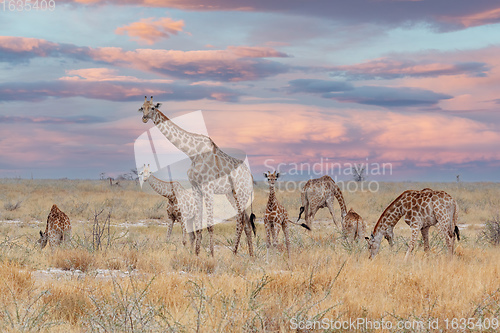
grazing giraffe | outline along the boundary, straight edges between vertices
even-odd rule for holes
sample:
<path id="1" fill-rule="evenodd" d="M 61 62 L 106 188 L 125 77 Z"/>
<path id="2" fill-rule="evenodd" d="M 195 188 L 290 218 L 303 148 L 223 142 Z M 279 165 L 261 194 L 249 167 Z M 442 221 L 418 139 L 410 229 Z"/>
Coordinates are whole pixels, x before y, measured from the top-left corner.
<path id="1" fill-rule="evenodd" d="M 193 245 L 195 238 L 195 234 L 191 230 L 193 230 L 193 223 L 195 218 L 196 200 L 193 192 L 183 188 L 180 183 L 176 181 L 172 182 L 167 182 L 159 179 L 151 173 L 149 166 L 144 165 L 143 170 L 140 174 L 143 178 L 143 181 L 148 183 L 155 192 L 167 199 L 167 211 L 171 221 L 168 228 L 167 236 L 167 240 L 170 239 L 173 227 L 175 221 L 179 221 L 182 228 L 182 242 L 185 247 L 186 241 L 185 237 L 188 228 L 189 234 L 191 245 Z M 190 228 L 187 227 L 190 222 Z"/>
<path id="2" fill-rule="evenodd" d="M 59 246 L 62 242 L 66 242 L 70 240 L 71 234 L 71 226 L 70 221 L 67 215 L 63 212 L 54 204 L 47 218 L 47 223 L 45 232 L 40 231 L 40 238 L 37 242 L 42 250 L 48 243 L 51 247 L 55 246 Z"/>
<path id="3" fill-rule="evenodd" d="M 444 238 L 450 254 L 453 254 L 454 241 L 455 235 L 460 240 L 459 230 L 457 226 L 458 212 L 458 205 L 454 199 L 447 193 L 443 191 L 435 191 L 427 188 L 421 191 L 413 190 L 406 190 L 388 206 L 383 212 L 374 228 L 370 238 L 366 237 L 371 258 L 377 254 L 379 250 L 382 238 L 385 237 L 391 246 L 393 245 L 393 229 L 401 217 L 405 216 L 405 222 L 410 226 L 412 233 L 411 238 L 407 252 L 405 256 L 405 261 L 412 252 L 420 230 L 424 243 L 424 250 L 428 252 L 429 248 L 428 234 L 430 226 L 436 226 Z"/>
<path id="4" fill-rule="evenodd" d="M 142 120 L 145 124 L 150 119 L 172 144 L 187 155 L 191 160 L 191 165 L 187 173 L 195 194 L 197 206 L 196 227 L 196 255 L 200 254 L 203 204 L 205 203 L 207 215 L 207 227 L 210 238 L 210 251 L 212 256 L 214 255 L 213 232 L 213 208 L 214 194 L 224 194 L 238 214 L 238 219 L 236 229 L 234 255 L 237 252 L 243 229 L 246 233 L 249 255 L 253 257 L 252 228 L 255 235 L 254 215 L 248 216 L 244 210 L 253 191 L 253 179 L 249 169 L 243 161 L 232 157 L 223 152 L 208 136 L 187 132 L 175 124 L 159 110 L 160 103 L 153 104 L 153 95 L 148 102 L 146 95 L 144 104 L 138 111 L 143 113 Z"/>
<path id="5" fill-rule="evenodd" d="M 319 209 L 327 207 L 332 217 L 334 223 L 338 226 L 334 216 L 334 212 L 333 205 L 336 197 L 341 209 L 341 220 L 343 221 L 345 216 L 347 213 L 345 202 L 341 190 L 331 177 L 327 175 L 320 178 L 308 180 L 303 189 L 301 195 L 301 199 L 302 207 L 300 207 L 299 217 L 298 217 L 297 222 L 299 221 L 303 212 L 305 212 L 305 216 L 306 224 L 310 227 L 315 215 Z"/>
<path id="6" fill-rule="evenodd" d="M 276 196 L 275 189 L 275 183 L 280 174 L 275 171 L 273 172 L 264 173 L 265 178 L 267 178 L 269 185 L 269 196 L 264 219 L 264 223 L 266 230 L 266 235 L 267 257 L 269 253 L 270 246 L 277 247 L 277 239 L 279 232 L 279 227 L 281 226 L 284 235 L 286 248 L 288 258 L 290 255 L 290 244 L 288 228 L 288 223 L 298 224 L 300 223 L 293 222 L 289 220 L 288 214 L 282 204 L 280 204 Z M 303 227 L 309 230 L 311 229 L 306 224 L 299 224 Z"/>
<path id="7" fill-rule="evenodd" d="M 366 224 L 362 217 L 358 214 L 351 208 L 347 214 L 344 219 L 343 226 L 344 234 L 348 240 L 352 242 L 359 239 L 363 239 L 365 236 Z"/>

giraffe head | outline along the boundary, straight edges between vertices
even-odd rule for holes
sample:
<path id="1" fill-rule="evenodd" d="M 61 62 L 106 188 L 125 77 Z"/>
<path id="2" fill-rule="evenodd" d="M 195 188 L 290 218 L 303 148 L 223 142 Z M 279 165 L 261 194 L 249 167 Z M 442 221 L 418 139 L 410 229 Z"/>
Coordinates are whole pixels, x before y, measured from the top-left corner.
<path id="1" fill-rule="evenodd" d="M 139 176 L 142 176 L 143 182 L 147 181 L 151 175 L 152 174 L 150 170 L 150 166 L 148 163 L 147 167 L 144 163 L 143 169 L 139 174 Z"/>
<path id="2" fill-rule="evenodd" d="M 145 98 L 143 106 L 138 110 L 138 111 L 143 113 L 142 122 L 147 123 L 149 119 L 153 119 L 154 116 L 159 107 L 160 107 L 161 103 L 158 103 L 154 104 L 153 101 L 153 96 L 151 96 L 151 98 L 148 102 L 147 97 L 146 95 Z"/>
<path id="3" fill-rule="evenodd" d="M 48 241 L 48 237 L 47 233 L 45 233 L 40 230 L 40 237 L 37 243 L 41 250 L 42 249 L 46 246 Z"/>
<path id="4" fill-rule="evenodd" d="M 279 178 L 280 174 L 280 173 L 275 171 L 271 173 L 270 171 L 266 173 L 264 173 L 264 175 L 265 177 L 270 185 L 270 186 L 274 186 L 277 179 Z"/>
<path id="5" fill-rule="evenodd" d="M 376 237 L 372 233 L 370 237 L 365 237 L 366 241 L 367 239 L 368 249 L 370 253 L 370 254 L 369 258 L 372 259 L 378 252 L 380 248 L 380 241 L 377 241 Z"/>

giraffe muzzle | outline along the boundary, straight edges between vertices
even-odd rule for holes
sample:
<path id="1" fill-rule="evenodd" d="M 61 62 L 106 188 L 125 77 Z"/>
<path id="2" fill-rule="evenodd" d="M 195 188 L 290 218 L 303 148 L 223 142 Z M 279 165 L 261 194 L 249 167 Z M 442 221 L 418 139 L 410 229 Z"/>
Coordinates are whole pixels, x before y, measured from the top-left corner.
<path id="1" fill-rule="evenodd" d="M 142 118 L 143 123 L 147 123 L 148 122 L 148 118 L 144 116 Z"/>

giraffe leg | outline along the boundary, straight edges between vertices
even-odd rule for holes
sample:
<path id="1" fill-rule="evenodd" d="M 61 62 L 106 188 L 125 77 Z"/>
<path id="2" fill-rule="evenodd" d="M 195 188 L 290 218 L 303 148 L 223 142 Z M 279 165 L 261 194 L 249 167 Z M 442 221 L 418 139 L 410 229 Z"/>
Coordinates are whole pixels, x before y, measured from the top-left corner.
<path id="1" fill-rule="evenodd" d="M 355 230 L 355 226 L 351 225 L 347 227 L 346 226 L 346 230 L 345 234 L 347 238 L 350 242 L 354 242 L 356 234 Z"/>
<path id="2" fill-rule="evenodd" d="M 202 230 L 200 229 L 201 230 L 196 230 L 196 239 L 195 250 L 195 254 L 198 256 L 200 252 L 201 246 L 202 234 Z"/>
<path id="3" fill-rule="evenodd" d="M 205 204 L 207 211 L 207 227 L 209 234 L 209 238 L 210 252 L 212 257 L 214 256 L 214 252 L 213 231 L 214 222 L 213 219 L 213 196 L 214 194 L 213 187 L 209 187 L 209 191 L 205 192 L 204 198 Z"/>
<path id="4" fill-rule="evenodd" d="M 186 224 L 184 220 L 181 220 L 180 222 L 182 233 L 182 243 L 184 247 L 185 247 L 187 243 L 186 238 L 187 232 L 186 228 Z"/>
<path id="5" fill-rule="evenodd" d="M 306 225 L 309 227 L 311 227 L 312 222 L 314 219 L 315 215 L 319 209 L 319 206 L 311 206 L 313 207 L 309 207 L 308 215 L 305 216 L 307 216 L 306 221 Z"/>
<path id="6" fill-rule="evenodd" d="M 202 223 L 203 213 L 203 197 L 201 192 L 202 191 L 196 188 L 195 187 L 194 192 L 196 198 L 196 202 L 197 206 L 195 214 L 195 225 L 196 235 L 195 254 L 198 256 L 201 248 L 202 232 L 203 227 Z"/>
<path id="7" fill-rule="evenodd" d="M 195 243 L 196 237 L 195 221 L 196 217 L 191 217 L 186 219 L 182 219 L 183 232 L 184 232 L 189 236 L 190 246 L 192 249 Z"/>
<path id="8" fill-rule="evenodd" d="M 235 242 L 234 254 L 238 253 L 237 252 L 243 230 L 245 231 L 246 238 L 249 251 L 249 254 L 252 258 L 253 254 L 253 243 L 252 236 L 250 228 L 249 218 L 246 213 L 243 206 L 241 204 L 240 196 L 234 192 L 225 194 L 228 200 L 236 211 L 238 212 L 237 219 Z"/>
<path id="9" fill-rule="evenodd" d="M 405 261 L 409 258 L 410 254 L 412 254 L 414 247 L 418 237 L 419 229 L 418 227 L 412 227 L 412 231 L 411 238 L 407 252 L 405 256 Z"/>
<path id="10" fill-rule="evenodd" d="M 277 243 L 280 231 L 281 230 L 277 224 L 273 224 L 272 226 L 273 234 L 272 232 L 273 237 L 274 247 L 277 247 Z"/>
<path id="11" fill-rule="evenodd" d="M 279 229 L 279 224 L 276 223 L 276 221 L 272 221 L 271 224 L 271 230 L 272 242 L 272 246 L 273 248 L 277 248 L 278 238 L 280 227 Z"/>
<path id="12" fill-rule="evenodd" d="M 210 226 L 206 229 L 208 229 L 209 237 L 210 248 L 211 256 L 214 257 L 214 240 L 213 242 L 214 236 L 214 226 Z"/>
<path id="13" fill-rule="evenodd" d="M 450 218 L 447 216 L 443 217 L 438 218 L 438 222 L 436 226 L 437 226 L 444 239 L 445 240 L 449 255 L 452 256 L 454 252 L 454 230 L 452 226 L 452 222 Z"/>
<path id="14" fill-rule="evenodd" d="M 174 223 L 174 219 L 170 219 L 167 232 L 167 242 L 169 242 L 171 237 L 172 232 Z M 183 245 L 184 243 L 184 237 L 183 239 Z"/>
<path id="15" fill-rule="evenodd" d="M 272 242 L 271 235 L 272 231 L 271 226 L 271 222 L 270 222 L 268 217 L 266 215 L 264 218 L 264 224 L 266 232 L 266 246 L 268 250 L 271 246 Z"/>
<path id="16" fill-rule="evenodd" d="M 252 236 L 252 232 L 250 224 L 245 221 L 247 218 L 246 214 L 242 214 L 242 222 L 241 222 L 244 226 L 244 230 L 246 235 L 247 243 L 250 257 L 252 257 L 254 256 L 253 245 Z"/>
<path id="17" fill-rule="evenodd" d="M 310 228 L 310 223 L 309 218 L 310 204 L 308 201 L 305 206 L 304 213 L 304 218 L 306 221 L 306 226 L 307 224 Z"/>
<path id="18" fill-rule="evenodd" d="M 192 249 L 195 242 L 196 238 L 196 234 L 195 231 L 192 231 L 188 232 L 190 242 L 190 246 Z M 190 229 L 193 230 L 193 228 Z"/>
<path id="19" fill-rule="evenodd" d="M 337 222 L 335 218 L 333 204 L 333 200 L 330 199 L 326 201 L 327 207 L 332 217 L 334 223 L 338 228 L 338 226 Z"/>
<path id="20" fill-rule="evenodd" d="M 421 232 L 424 245 L 424 251 L 428 252 L 430 248 L 429 243 L 429 230 L 430 226 L 423 228 L 422 227 Z"/>
<path id="21" fill-rule="evenodd" d="M 264 224 L 266 232 L 266 262 L 269 262 L 269 250 L 271 246 L 272 242 L 271 235 L 272 230 L 271 229 L 271 223 L 267 215 L 265 215 L 264 218 Z"/>

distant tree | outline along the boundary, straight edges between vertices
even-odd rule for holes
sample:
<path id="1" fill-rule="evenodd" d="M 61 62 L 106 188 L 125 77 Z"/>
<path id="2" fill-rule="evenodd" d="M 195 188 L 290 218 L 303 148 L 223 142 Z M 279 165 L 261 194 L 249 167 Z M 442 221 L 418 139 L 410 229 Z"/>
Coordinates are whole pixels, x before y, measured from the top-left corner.
<path id="1" fill-rule="evenodd" d="M 460 175 L 456 175 L 456 181 L 457 183 L 460 182 Z"/>
<path id="2" fill-rule="evenodd" d="M 354 180 L 357 182 L 363 182 L 366 178 L 366 165 L 360 165 L 354 164 L 351 169 L 353 176 Z"/>

